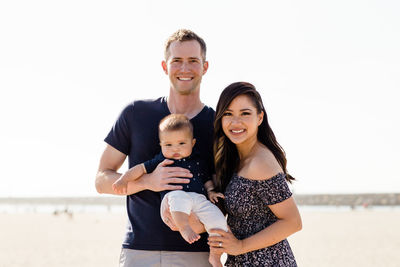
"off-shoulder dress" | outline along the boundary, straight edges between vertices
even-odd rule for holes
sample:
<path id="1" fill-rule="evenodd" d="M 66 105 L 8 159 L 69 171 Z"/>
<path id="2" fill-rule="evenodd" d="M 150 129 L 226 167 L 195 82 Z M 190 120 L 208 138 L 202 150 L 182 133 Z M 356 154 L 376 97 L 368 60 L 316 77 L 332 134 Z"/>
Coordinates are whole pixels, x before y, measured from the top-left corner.
<path id="1" fill-rule="evenodd" d="M 227 222 L 233 233 L 238 239 L 244 239 L 264 229 L 277 221 L 277 217 L 273 213 L 268 206 L 279 203 L 289 198 L 292 194 L 286 182 L 284 173 L 280 173 L 266 180 L 251 180 L 241 176 L 234 174 L 225 191 L 225 207 L 228 214 Z M 226 266 L 297 266 L 294 256 L 287 240 L 285 239 L 272 246 L 235 256 L 228 255 Z"/>

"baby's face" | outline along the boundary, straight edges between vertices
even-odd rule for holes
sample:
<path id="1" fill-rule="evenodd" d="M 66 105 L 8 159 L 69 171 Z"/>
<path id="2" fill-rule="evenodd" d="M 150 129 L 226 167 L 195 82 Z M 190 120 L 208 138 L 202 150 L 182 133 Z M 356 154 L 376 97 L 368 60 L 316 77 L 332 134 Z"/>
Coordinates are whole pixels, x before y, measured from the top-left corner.
<path id="1" fill-rule="evenodd" d="M 173 159 L 181 159 L 187 157 L 192 153 L 192 149 L 195 143 L 195 138 L 194 140 L 189 130 L 178 130 L 176 131 L 166 131 L 159 134 L 160 142 L 162 153 L 166 158 Z"/>

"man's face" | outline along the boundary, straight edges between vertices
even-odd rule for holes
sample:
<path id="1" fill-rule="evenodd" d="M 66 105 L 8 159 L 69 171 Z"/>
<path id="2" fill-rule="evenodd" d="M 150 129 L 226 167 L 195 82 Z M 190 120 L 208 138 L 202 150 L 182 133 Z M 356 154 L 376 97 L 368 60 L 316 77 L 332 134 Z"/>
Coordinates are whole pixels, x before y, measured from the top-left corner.
<path id="1" fill-rule="evenodd" d="M 202 57 L 200 44 L 197 41 L 194 40 L 190 41 L 186 41 L 182 42 L 176 41 L 172 43 L 169 48 L 169 57 L 167 61 L 163 61 L 162 64 L 165 73 L 169 76 L 171 89 L 172 89 L 177 93 L 183 95 L 188 95 L 199 90 L 202 77 L 206 72 L 208 67 L 208 61 L 204 62 Z"/>

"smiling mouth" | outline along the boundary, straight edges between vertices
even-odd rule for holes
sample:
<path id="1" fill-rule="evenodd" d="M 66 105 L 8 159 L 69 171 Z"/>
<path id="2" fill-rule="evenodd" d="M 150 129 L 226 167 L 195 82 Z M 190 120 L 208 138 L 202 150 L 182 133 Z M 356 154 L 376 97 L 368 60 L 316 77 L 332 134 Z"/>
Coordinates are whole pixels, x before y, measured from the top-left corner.
<path id="1" fill-rule="evenodd" d="M 231 130 L 232 133 L 237 134 L 242 133 L 246 130 L 242 129 L 240 130 Z"/>
<path id="2" fill-rule="evenodd" d="M 183 81 L 190 81 L 194 78 L 186 78 L 178 77 L 178 80 Z"/>

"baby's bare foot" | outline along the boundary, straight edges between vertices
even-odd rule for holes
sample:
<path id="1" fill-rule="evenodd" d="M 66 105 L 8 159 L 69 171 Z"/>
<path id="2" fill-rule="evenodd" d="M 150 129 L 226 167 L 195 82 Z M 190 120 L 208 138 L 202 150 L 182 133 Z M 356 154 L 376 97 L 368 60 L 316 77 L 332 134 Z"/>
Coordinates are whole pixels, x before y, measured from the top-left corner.
<path id="1" fill-rule="evenodd" d="M 199 235 L 193 231 L 191 227 L 188 225 L 186 226 L 185 226 L 181 229 L 179 231 L 183 238 L 190 244 L 191 244 L 200 239 L 200 235 Z"/>
<path id="2" fill-rule="evenodd" d="M 209 257 L 209 261 L 212 266 L 215 267 L 222 267 L 222 264 L 220 258 L 221 255 L 217 254 L 210 253 Z"/>

